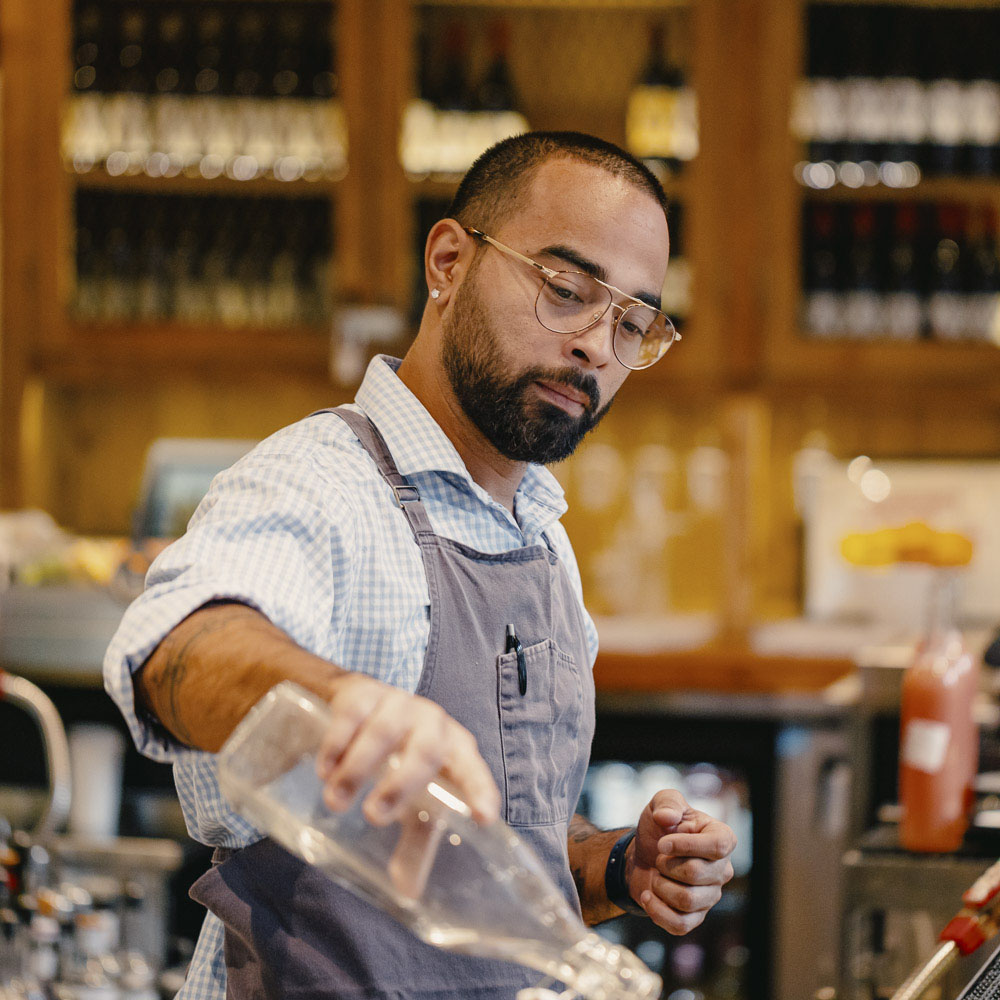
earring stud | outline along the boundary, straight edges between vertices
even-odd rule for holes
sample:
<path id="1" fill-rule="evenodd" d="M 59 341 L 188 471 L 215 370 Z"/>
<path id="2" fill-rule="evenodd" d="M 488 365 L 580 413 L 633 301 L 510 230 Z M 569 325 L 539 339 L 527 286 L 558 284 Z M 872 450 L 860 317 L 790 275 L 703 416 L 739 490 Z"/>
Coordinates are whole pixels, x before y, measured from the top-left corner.
<path id="1" fill-rule="evenodd" d="M 440 295 L 440 290 L 437 288 L 433 288 L 430 293 L 432 299 L 437 300 Z"/>

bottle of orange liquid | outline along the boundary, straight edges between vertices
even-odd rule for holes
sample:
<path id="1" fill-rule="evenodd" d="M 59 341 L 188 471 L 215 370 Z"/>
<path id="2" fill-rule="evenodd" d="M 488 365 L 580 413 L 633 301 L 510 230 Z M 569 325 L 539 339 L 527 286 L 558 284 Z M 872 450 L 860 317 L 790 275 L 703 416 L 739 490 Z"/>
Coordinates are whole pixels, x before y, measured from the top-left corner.
<path id="1" fill-rule="evenodd" d="M 935 568 L 930 601 L 928 628 L 903 679 L 901 706 L 899 793 L 902 815 L 899 834 L 902 847 L 916 852 L 950 852 L 959 848 L 968 824 L 973 797 L 972 785 L 978 762 L 978 731 L 972 710 L 978 685 L 978 664 L 965 647 L 961 634 L 954 626 L 955 574 Z"/>

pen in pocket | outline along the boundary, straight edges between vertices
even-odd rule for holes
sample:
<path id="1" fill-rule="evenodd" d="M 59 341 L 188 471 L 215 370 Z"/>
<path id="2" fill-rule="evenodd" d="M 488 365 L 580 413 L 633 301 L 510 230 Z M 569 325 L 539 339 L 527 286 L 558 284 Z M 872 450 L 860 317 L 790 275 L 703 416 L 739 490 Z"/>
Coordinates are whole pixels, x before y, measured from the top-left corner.
<path id="1" fill-rule="evenodd" d="M 527 678 L 526 659 L 522 645 L 516 634 L 514 624 L 507 624 L 506 631 L 505 653 L 516 652 L 519 691 L 522 696 L 526 694 L 527 684 Z"/>

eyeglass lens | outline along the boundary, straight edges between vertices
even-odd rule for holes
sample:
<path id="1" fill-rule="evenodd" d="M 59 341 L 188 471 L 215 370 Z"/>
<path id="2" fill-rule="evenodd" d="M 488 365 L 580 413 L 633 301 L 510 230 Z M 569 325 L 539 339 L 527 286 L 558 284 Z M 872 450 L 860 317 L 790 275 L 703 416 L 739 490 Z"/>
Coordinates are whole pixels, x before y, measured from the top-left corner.
<path id="1" fill-rule="evenodd" d="M 580 332 L 597 322 L 612 304 L 613 298 L 610 290 L 587 274 L 576 272 L 560 272 L 546 279 L 536 301 L 536 315 L 541 324 L 554 332 L 563 333 Z M 632 305 L 623 310 L 616 324 L 613 344 L 615 355 L 622 364 L 635 368 L 647 367 L 659 359 L 671 344 L 675 335 L 673 326 L 661 312 L 644 305 Z"/>

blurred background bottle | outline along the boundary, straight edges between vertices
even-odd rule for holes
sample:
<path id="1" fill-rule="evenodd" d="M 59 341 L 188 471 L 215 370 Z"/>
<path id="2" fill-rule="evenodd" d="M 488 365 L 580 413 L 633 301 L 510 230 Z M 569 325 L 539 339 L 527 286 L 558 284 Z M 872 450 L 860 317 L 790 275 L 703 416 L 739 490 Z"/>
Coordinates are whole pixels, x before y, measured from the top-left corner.
<path id="1" fill-rule="evenodd" d="M 680 68 L 671 62 L 667 54 L 666 27 L 660 20 L 650 24 L 647 61 L 638 81 L 629 94 L 626 115 L 626 143 L 631 152 L 642 159 L 656 161 L 669 172 L 675 173 L 696 156 L 698 148 L 697 110 L 694 92 L 687 84 Z"/>

